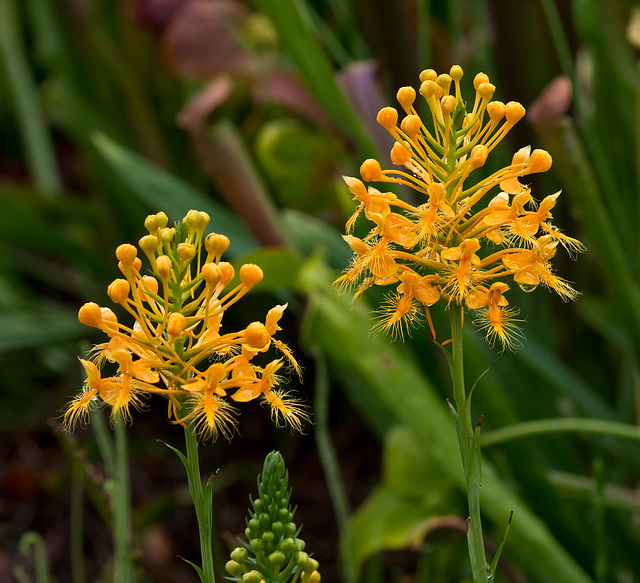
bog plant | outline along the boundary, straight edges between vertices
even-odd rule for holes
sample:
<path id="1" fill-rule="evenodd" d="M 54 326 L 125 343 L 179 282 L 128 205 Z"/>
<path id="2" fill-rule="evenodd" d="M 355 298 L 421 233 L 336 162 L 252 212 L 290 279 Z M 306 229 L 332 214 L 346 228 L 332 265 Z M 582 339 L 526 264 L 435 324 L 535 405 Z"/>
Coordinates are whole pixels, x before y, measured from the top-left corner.
<path id="1" fill-rule="evenodd" d="M 377 160 L 367 159 L 360 168 L 361 179 L 344 177 L 358 207 L 347 223 L 345 239 L 355 254 L 352 263 L 336 282 L 338 288 L 355 287 L 354 300 L 374 284 L 389 289 L 375 328 L 400 337 L 423 319 L 427 321 L 435 343 L 436 335 L 429 311 L 434 304 L 443 305 L 450 313 L 451 339 L 439 344 L 447 357 L 453 381 L 453 403 L 449 403 L 458 434 L 469 505 L 469 553 L 475 582 L 492 580 L 501 548 L 490 566 L 485 556 L 480 507 L 481 458 L 480 451 L 480 422 L 471 422 L 471 391 L 465 387 L 462 330 L 465 311 L 475 314 L 474 320 L 492 345 L 497 341 L 504 350 L 519 347 L 522 339 L 518 309 L 510 304 L 505 294 L 514 283 L 527 293 L 544 286 L 568 301 L 579 296 L 569 283 L 554 272 L 551 261 L 561 247 L 573 257 L 585 247 L 552 224 L 552 211 L 561 193 L 550 194 L 537 203 L 529 186 L 519 179 L 532 174 L 546 172 L 552 165 L 550 153 L 526 146 L 514 153 L 511 165 L 478 179 L 473 172 L 483 167 L 493 149 L 526 113 L 520 103 L 494 100 L 495 87 L 483 72 L 473 79 L 475 94 L 472 105 L 464 100 L 461 90 L 462 68 L 454 65 L 448 74 L 438 74 L 432 69 L 421 72 L 419 93 L 429 111 L 425 120 L 418 115 L 417 92 L 411 87 L 402 87 L 396 97 L 405 114 L 400 122 L 397 109 L 385 106 L 376 119 L 395 138 L 390 161 L 406 169 L 383 170 Z M 386 183 L 408 189 L 413 201 L 367 186 L 363 182 Z M 352 235 L 357 218 L 363 213 L 372 225 L 364 239 Z"/>
<path id="2" fill-rule="evenodd" d="M 290 504 L 291 491 L 288 485 L 288 474 L 282 457 L 278 451 L 272 451 L 265 459 L 262 473 L 258 480 L 258 498 L 251 501 L 252 507 L 249 511 L 245 533 L 248 542 L 239 544 L 231 553 L 231 560 L 227 562 L 226 569 L 232 580 L 244 583 L 305 583 L 316 583 L 320 582 L 319 563 L 305 552 L 305 542 L 299 537 L 301 529 L 293 521 L 295 511 Z"/>
<path id="3" fill-rule="evenodd" d="M 114 526 L 116 542 L 116 581 L 126 583 L 133 578 L 130 560 L 126 442 L 124 436 L 124 425 L 131 420 L 131 408 L 143 410 L 150 395 L 164 397 L 170 422 L 184 426 L 187 455 L 169 445 L 185 465 L 198 521 L 202 556 L 202 568 L 195 566 L 203 582 L 214 583 L 214 572 L 212 550 L 212 480 L 203 486 L 198 459 L 198 440 L 216 439 L 221 435 L 231 440 L 236 428 L 239 404 L 259 399 L 269 407 L 274 422 L 300 431 L 309 417 L 301 400 L 279 388 L 283 371 L 302 373 L 292 353 L 285 343 L 275 337 L 286 305 L 277 305 L 268 311 L 263 321 L 255 321 L 238 331 L 225 331 L 223 321 L 226 312 L 264 278 L 261 268 L 254 264 L 243 264 L 236 275 L 234 267 L 221 259 L 230 242 L 226 236 L 214 233 L 204 234 L 210 218 L 206 213 L 192 210 L 175 227 L 168 227 L 168 217 L 162 212 L 147 217 L 145 223 L 148 233 L 139 240 L 139 247 L 149 263 L 146 271 L 135 245 L 121 244 L 116 251 L 118 266 L 124 277 L 114 280 L 108 287 L 108 297 L 134 320 L 132 324 L 122 322 L 111 308 L 88 302 L 79 309 L 80 323 L 100 329 L 109 340 L 94 347 L 88 360 L 80 359 L 87 375 L 83 389 L 69 404 L 64 415 L 64 424 L 70 429 L 89 420 L 91 410 L 103 406 L 108 408 L 116 432 L 117 452 L 117 486 L 114 498 Z M 104 367 L 111 369 L 111 374 L 103 374 Z"/>

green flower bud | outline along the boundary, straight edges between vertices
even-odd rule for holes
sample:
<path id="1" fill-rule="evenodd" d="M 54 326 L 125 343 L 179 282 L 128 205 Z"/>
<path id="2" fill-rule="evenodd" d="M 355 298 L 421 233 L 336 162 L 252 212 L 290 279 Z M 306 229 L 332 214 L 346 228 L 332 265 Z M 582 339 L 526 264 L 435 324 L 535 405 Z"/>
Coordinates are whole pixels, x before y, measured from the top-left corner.
<path id="1" fill-rule="evenodd" d="M 244 563 L 248 559 L 249 555 L 248 550 L 244 547 L 237 547 L 232 551 L 231 555 L 231 559 L 239 563 Z"/>
<path id="2" fill-rule="evenodd" d="M 300 550 L 297 554 L 296 559 L 296 563 L 302 570 L 305 567 L 309 559 L 308 553 L 301 551 Z"/>
<path id="3" fill-rule="evenodd" d="M 295 524 L 296 523 L 290 522 L 285 525 L 285 532 L 287 536 L 292 537 L 295 535 L 297 528 Z"/>
<path id="4" fill-rule="evenodd" d="M 250 540 L 250 546 L 254 553 L 256 553 L 264 551 L 264 543 L 262 539 L 258 538 Z"/>
<path id="5" fill-rule="evenodd" d="M 239 578 L 243 576 L 244 572 L 243 566 L 234 560 L 231 560 L 226 563 L 225 568 L 228 573 L 233 577 Z"/>
<path id="6" fill-rule="evenodd" d="M 246 573 L 242 576 L 243 583 L 260 583 L 264 578 L 263 574 L 257 570 L 253 570 Z"/>
<path id="7" fill-rule="evenodd" d="M 279 539 L 284 533 L 284 526 L 281 521 L 277 521 L 272 523 L 272 530 L 275 536 Z"/>
<path id="8" fill-rule="evenodd" d="M 291 538 L 287 538 L 281 542 L 279 546 L 280 546 L 281 551 L 287 554 L 289 554 L 294 550 L 295 546 L 294 539 Z"/>
<path id="9" fill-rule="evenodd" d="M 294 540 L 295 550 L 298 551 L 303 551 L 306 545 L 304 540 L 297 538 L 295 539 Z"/>
<path id="10" fill-rule="evenodd" d="M 276 567 L 279 567 L 285 563 L 286 557 L 284 553 L 280 551 L 275 551 L 269 555 L 268 559 L 270 563 Z"/>
<path id="11" fill-rule="evenodd" d="M 274 533 L 270 531 L 267 531 L 262 534 L 262 540 L 267 546 L 273 543 L 275 537 Z"/>

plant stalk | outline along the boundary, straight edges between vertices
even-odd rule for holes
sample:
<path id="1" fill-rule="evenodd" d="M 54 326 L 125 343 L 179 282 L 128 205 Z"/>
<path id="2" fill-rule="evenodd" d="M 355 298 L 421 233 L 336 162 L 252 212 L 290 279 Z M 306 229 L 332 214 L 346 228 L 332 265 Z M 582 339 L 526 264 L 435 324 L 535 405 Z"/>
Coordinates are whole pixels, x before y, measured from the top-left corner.
<path id="1" fill-rule="evenodd" d="M 120 418 L 114 424 L 115 456 L 115 472 L 113 476 L 114 485 L 113 494 L 113 527 L 115 550 L 115 565 L 114 580 L 120 583 L 133 583 L 133 565 L 131 551 L 131 522 L 130 499 L 130 483 L 129 478 L 127 437 L 125 421 Z"/>
<path id="2" fill-rule="evenodd" d="M 189 489 L 193 502 L 196 514 L 199 532 L 199 538 L 201 547 L 202 569 L 207 583 L 215 583 L 212 537 L 213 532 L 211 486 L 204 488 L 200 472 L 197 435 L 193 423 L 188 423 L 185 428 L 186 456 L 186 465 Z"/>
<path id="3" fill-rule="evenodd" d="M 478 583 L 493 580 L 493 574 L 488 572 L 482 530 L 480 504 L 480 460 L 479 447 L 476 455 L 472 455 L 474 431 L 471 420 L 470 409 L 470 396 L 466 392 L 464 378 L 463 353 L 463 307 L 453 302 L 449 306 L 451 323 L 452 343 L 450 365 L 453 384 L 453 395 L 458 418 L 457 428 L 461 455 L 466 481 L 469 512 L 468 540 L 469 552 L 473 574 L 474 582 Z"/>

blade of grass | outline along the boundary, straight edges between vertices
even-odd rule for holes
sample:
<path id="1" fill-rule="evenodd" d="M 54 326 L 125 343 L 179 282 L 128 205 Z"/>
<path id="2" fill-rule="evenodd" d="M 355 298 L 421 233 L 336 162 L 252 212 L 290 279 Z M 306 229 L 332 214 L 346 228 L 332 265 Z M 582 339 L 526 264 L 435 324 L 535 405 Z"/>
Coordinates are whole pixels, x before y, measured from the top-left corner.
<path id="1" fill-rule="evenodd" d="M 11 90 L 17 119 L 21 132 L 27 160 L 34 183 L 43 194 L 50 196 L 59 195 L 63 188 L 57 165 L 54 147 L 45 122 L 39 99 L 37 87 L 25 54 L 20 34 L 21 28 L 15 0 L 0 0 L 0 53 L 8 83 L 7 84 Z"/>
<path id="2" fill-rule="evenodd" d="M 366 157 L 379 157 L 377 150 L 358 115 L 336 82 L 333 68 L 326 54 L 313 34 L 309 16 L 304 5 L 296 0 L 256 0 L 257 7 L 267 15 L 278 32 L 281 42 L 295 63 L 315 97 L 342 133 L 354 139 Z"/>

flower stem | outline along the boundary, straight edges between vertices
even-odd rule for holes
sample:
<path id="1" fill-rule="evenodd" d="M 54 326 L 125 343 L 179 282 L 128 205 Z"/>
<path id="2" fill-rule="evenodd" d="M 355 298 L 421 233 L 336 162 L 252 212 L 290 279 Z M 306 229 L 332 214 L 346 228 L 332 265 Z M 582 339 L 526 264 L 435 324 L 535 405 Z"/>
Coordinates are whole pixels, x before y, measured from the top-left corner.
<path id="1" fill-rule="evenodd" d="M 133 567 L 131 551 L 131 524 L 130 501 L 130 485 L 129 478 L 127 436 L 126 426 L 123 419 L 118 419 L 114 424 L 115 453 L 113 501 L 113 526 L 115 550 L 115 567 L 114 580 L 120 583 L 133 583 Z"/>
<path id="2" fill-rule="evenodd" d="M 461 456 L 466 480 L 469 511 L 468 541 L 471 564 L 475 583 L 493 580 L 493 575 L 488 572 L 485 554 L 481 520 L 480 503 L 480 486 L 481 464 L 479 444 L 474 443 L 474 431 L 471 420 L 470 409 L 470 396 L 465 391 L 463 356 L 463 307 L 452 302 L 449 308 L 450 312 L 452 339 L 452 350 L 450 364 L 453 385 L 453 393 L 457 417 L 457 427 Z"/>
<path id="3" fill-rule="evenodd" d="M 189 489 L 194 505 L 198 524 L 202 563 L 202 569 L 206 583 L 215 583 L 212 537 L 213 530 L 212 523 L 212 492 L 210 483 L 204 489 L 200 472 L 197 435 L 193 423 L 188 423 L 185 428 L 186 456 L 186 465 Z"/>

